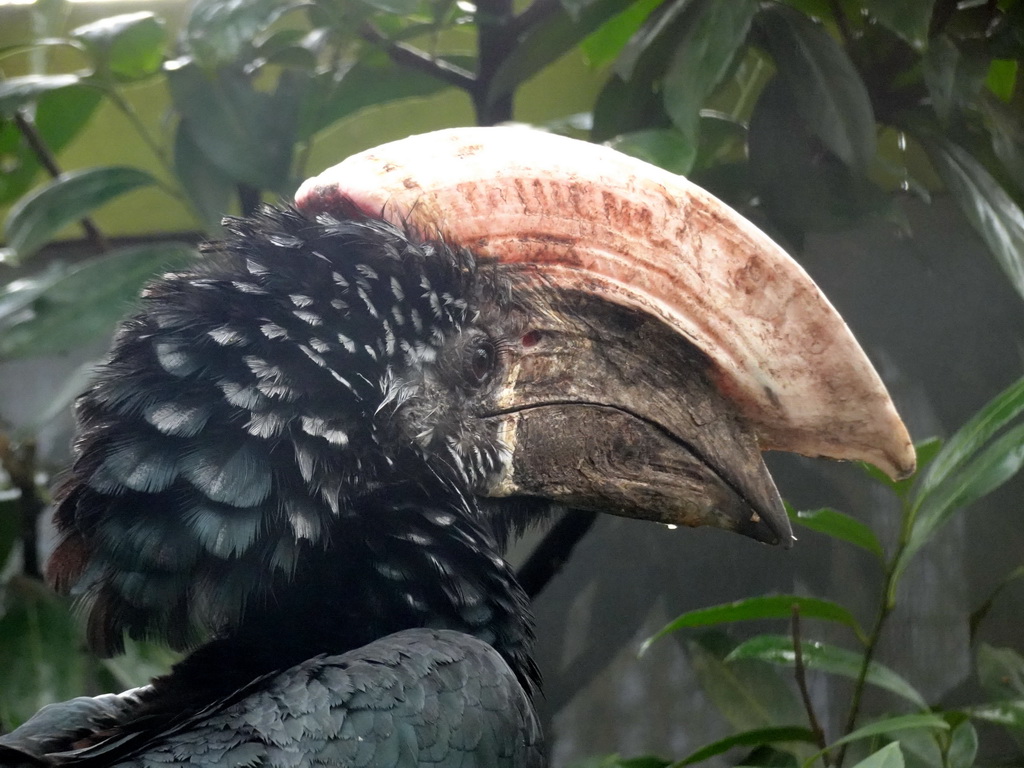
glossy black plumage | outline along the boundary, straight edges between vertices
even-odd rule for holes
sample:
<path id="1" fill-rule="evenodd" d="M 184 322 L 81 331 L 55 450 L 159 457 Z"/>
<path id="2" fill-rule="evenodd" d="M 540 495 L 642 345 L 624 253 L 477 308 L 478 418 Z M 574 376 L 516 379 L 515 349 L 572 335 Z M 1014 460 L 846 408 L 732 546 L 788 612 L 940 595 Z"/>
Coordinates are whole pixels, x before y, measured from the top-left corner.
<path id="1" fill-rule="evenodd" d="M 261 765 L 277 768 L 324 765 L 376 768 L 423 766 L 490 766 L 500 768 L 541 765 L 540 731 L 528 697 L 491 646 L 459 632 L 420 629 L 393 634 L 346 654 L 312 658 L 281 672 L 256 681 L 197 712 L 185 714 L 165 729 L 138 728 L 112 737 L 90 749 L 82 749 L 57 759 L 82 767 L 118 765 L 152 768 L 159 766 L 215 765 L 222 766 Z M 27 761 L 43 752 L 32 750 L 32 729 L 29 724 L 5 738 L 23 747 L 20 756 Z M 88 698 L 56 723 L 66 728 L 76 717 L 83 722 L 82 732 L 99 719 L 83 706 Z M 105 714 L 117 709 L 118 697 L 107 697 Z M 53 732 L 53 718 L 37 725 Z M 48 748 L 69 746 L 50 742 L 39 745 Z M 0 760 L 17 755 L 0 751 Z"/>
<path id="2" fill-rule="evenodd" d="M 40 756 L 9 734 L 0 744 L 46 763 L 299 765 L 322 760 L 334 765 L 535 765 L 539 759 L 539 737 L 528 700 L 538 677 L 528 653 L 532 635 L 527 601 L 499 551 L 510 521 L 498 503 L 480 500 L 473 492 L 503 461 L 500 444 L 471 414 L 473 394 L 484 385 L 499 353 L 497 334 L 516 330 L 521 309 L 511 301 L 510 281 L 497 266 L 366 217 L 311 221 L 294 211 L 267 208 L 251 219 L 230 220 L 228 239 L 207 248 L 205 260 L 190 271 L 165 275 L 146 288 L 139 312 L 124 323 L 93 386 L 77 403 L 80 429 L 74 466 L 58 492 L 56 522 L 62 537 L 48 570 L 57 587 L 75 595 L 86 617 L 89 642 L 102 653 L 119 651 L 123 635 L 157 638 L 182 649 L 206 641 L 171 673 L 140 692 L 95 733 L 83 737 L 76 709 L 67 711 L 66 755 Z M 395 731 L 376 722 L 365 731 L 330 730 L 355 712 L 395 706 L 415 719 L 409 705 L 433 691 L 440 697 L 431 727 L 447 733 L 440 748 L 423 742 L 419 730 L 394 760 L 351 758 L 370 742 L 390 751 Z M 369 668 L 404 674 L 402 702 L 366 683 Z M 328 685 L 319 703 L 306 684 L 321 675 L 352 677 L 362 670 L 354 692 Z M 395 634 L 420 626 L 443 631 L 432 650 L 426 634 Z M 260 725 L 270 696 L 287 715 Z M 509 717 L 469 717 L 466 706 L 484 706 Z"/>

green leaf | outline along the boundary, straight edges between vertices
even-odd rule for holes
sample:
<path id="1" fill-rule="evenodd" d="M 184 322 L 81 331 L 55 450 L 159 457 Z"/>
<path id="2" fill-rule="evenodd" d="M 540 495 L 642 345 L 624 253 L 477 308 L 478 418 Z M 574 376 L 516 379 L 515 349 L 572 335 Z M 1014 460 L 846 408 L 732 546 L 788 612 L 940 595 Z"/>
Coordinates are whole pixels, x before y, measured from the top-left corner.
<path id="1" fill-rule="evenodd" d="M 859 676 L 864 656 L 845 649 L 817 642 L 802 642 L 801 647 L 804 667 L 855 679 Z M 761 635 L 744 642 L 732 651 L 725 660 L 754 659 L 778 665 L 795 666 L 795 654 L 792 640 L 789 636 L 774 635 Z M 878 662 L 872 661 L 869 666 L 866 678 L 867 682 L 903 697 L 921 709 L 927 709 L 927 704 L 921 695 L 900 675 Z"/>
<path id="2" fill-rule="evenodd" d="M 100 663 L 111 676 L 116 691 L 145 685 L 155 677 L 166 674 L 175 663 L 181 659 L 182 654 L 155 643 L 137 641 L 126 637 L 124 652 L 115 657 L 102 659 Z"/>
<path id="3" fill-rule="evenodd" d="M 67 47 L 75 50 L 79 50 L 79 46 L 66 38 L 54 37 L 44 37 L 31 40 L 24 42 L 16 43 L 9 45 L 0 45 L 0 59 L 38 49 L 50 47 Z"/>
<path id="4" fill-rule="evenodd" d="M 975 610 L 971 614 L 969 619 L 970 637 L 972 645 L 981 624 L 990 611 L 998 597 L 1009 584 L 1024 577 L 1024 564 L 1014 569 L 999 581 L 986 600 Z"/>
<path id="5" fill-rule="evenodd" d="M 447 83 L 424 73 L 392 65 L 376 66 L 360 61 L 347 71 L 339 84 L 332 73 L 318 76 L 317 85 L 309 95 L 309 103 L 299 129 L 299 138 L 303 140 L 335 122 L 368 107 L 408 98 L 429 96 L 450 87 Z"/>
<path id="6" fill-rule="evenodd" d="M 15 322 L 18 316 L 31 311 L 31 306 L 34 301 L 53 284 L 67 273 L 67 268 L 64 264 L 57 262 L 51 262 L 42 272 L 32 276 L 13 280 L 0 288 L 0 329 Z"/>
<path id="7" fill-rule="evenodd" d="M 664 111 L 661 96 L 655 90 L 653 81 L 645 80 L 641 82 L 625 82 L 616 75 L 611 75 L 600 92 L 594 105 L 591 141 L 605 141 L 619 135 L 639 130 L 647 130 L 653 126 L 664 127 L 670 126 L 670 121 Z"/>
<path id="8" fill-rule="evenodd" d="M 255 38 L 294 5 L 280 0 L 247 0 L 243 2 L 225 2 L 221 0 L 197 0 L 192 3 L 183 34 L 183 44 L 187 51 L 193 54 L 200 66 L 209 70 L 221 65 L 241 61 L 243 52 L 250 50 Z"/>
<path id="9" fill-rule="evenodd" d="M 622 758 L 616 754 L 609 755 L 589 757 L 574 761 L 568 764 L 565 768 L 667 768 L 672 762 L 655 756 L 645 756 L 634 758 Z"/>
<path id="10" fill-rule="evenodd" d="M 972 768 L 978 749 L 978 738 L 977 731 L 969 720 L 965 720 L 953 728 L 947 753 L 946 765 L 950 768 Z"/>
<path id="11" fill-rule="evenodd" d="M 77 397 L 86 390 L 94 376 L 99 360 L 87 360 L 65 376 L 57 393 L 49 397 L 38 412 L 27 414 L 25 430 L 30 433 L 36 433 L 56 418 L 69 411 Z M 0 318 L 0 328 L 4 327 L 4 322 Z"/>
<path id="12" fill-rule="evenodd" d="M 919 729 L 949 730 L 949 723 L 938 714 L 924 713 L 898 716 L 885 718 L 861 727 L 830 744 L 830 748 L 862 739 L 904 730 Z"/>
<path id="13" fill-rule="evenodd" d="M 769 746 L 763 745 L 756 748 L 743 758 L 738 768 L 799 768 L 799 762 L 794 754 Z"/>
<path id="14" fill-rule="evenodd" d="M 66 88 L 78 84 L 81 79 L 78 75 L 68 74 L 56 74 L 54 75 L 30 75 L 8 78 L 0 80 L 0 116 L 7 118 L 13 118 L 17 110 L 35 101 L 44 94 Z"/>
<path id="15" fill-rule="evenodd" d="M 985 81 L 986 86 L 993 94 L 1004 102 L 1008 102 L 1012 100 L 1016 84 L 1019 62 L 1013 59 L 995 59 L 990 62 Z"/>
<path id="16" fill-rule="evenodd" d="M 792 617 L 794 606 L 799 608 L 801 618 L 811 618 L 841 623 L 851 627 L 862 642 L 867 638 L 856 620 L 848 610 L 836 603 L 822 599 L 792 595 L 772 595 L 755 597 L 684 613 L 672 621 L 653 636 L 645 641 L 641 648 L 641 653 L 645 652 L 655 640 L 685 628 L 712 626 L 739 621 L 767 619 L 788 619 Z"/>
<path id="17" fill-rule="evenodd" d="M 491 80 L 487 99 L 491 102 L 514 91 L 516 87 L 562 56 L 611 18 L 629 7 L 629 0 L 594 0 L 580 10 L 578 18 L 574 18 L 566 10 L 559 8 L 548 19 L 527 29 L 508 56 L 504 59 Z"/>
<path id="18" fill-rule="evenodd" d="M 624 47 L 615 66 L 615 73 L 624 81 L 631 80 L 638 62 L 652 46 L 661 41 L 683 16 L 696 0 L 670 0 L 657 8 L 646 20 Z"/>
<path id="19" fill-rule="evenodd" d="M 965 56 L 953 41 L 947 35 L 938 35 L 931 42 L 922 62 L 923 75 L 936 114 L 943 125 L 948 125 L 954 111 L 973 101 L 984 83 L 987 66 L 987 58 Z"/>
<path id="20" fill-rule="evenodd" d="M 681 32 L 663 81 L 663 97 L 666 111 L 686 141 L 696 153 L 701 107 L 730 70 L 736 55 L 745 40 L 752 20 L 759 7 L 757 0 L 734 0 L 728 3 L 701 0 L 694 7 L 688 18 L 689 22 Z"/>
<path id="21" fill-rule="evenodd" d="M 1012 107 L 1006 105 L 998 101 L 993 97 L 983 97 L 976 104 L 983 117 L 985 126 L 991 138 L 992 148 L 999 162 L 1005 167 L 1006 175 L 1017 182 L 1017 190 L 1024 190 L 1024 127 Z"/>
<path id="22" fill-rule="evenodd" d="M 82 218 L 111 200 L 133 189 L 155 183 L 155 179 L 146 172 L 135 168 L 115 166 L 86 169 L 62 175 L 23 198 L 10 210 L 5 223 L 5 231 L 8 247 L 20 260 L 31 255 L 68 225 Z"/>
<path id="23" fill-rule="evenodd" d="M 95 112 L 103 97 L 101 90 L 84 83 L 48 92 L 38 99 L 34 117 L 35 125 L 51 150 L 56 153 L 60 151 L 76 138 Z"/>
<path id="24" fill-rule="evenodd" d="M 637 0 L 629 5 L 626 10 L 612 18 L 581 42 L 580 49 L 591 67 L 600 68 L 609 64 L 616 58 L 643 23 L 660 4 L 660 0 Z"/>
<path id="25" fill-rule="evenodd" d="M 749 164 L 743 161 L 734 161 L 717 164 L 691 173 L 691 180 L 718 198 L 735 208 L 742 209 L 749 205 L 755 194 L 751 184 Z"/>
<path id="26" fill-rule="evenodd" d="M 756 746 L 772 743 L 796 741 L 816 743 L 816 735 L 804 726 L 784 726 L 750 730 L 730 736 L 704 746 L 682 759 L 672 764 L 672 768 L 678 768 L 703 761 L 739 746 Z"/>
<path id="27" fill-rule="evenodd" d="M 890 196 L 867 179 L 853 170 L 834 153 L 823 151 L 821 139 L 813 134 L 811 128 L 802 116 L 799 101 L 786 81 L 776 75 L 761 91 L 751 117 L 747 140 L 750 170 L 763 206 L 774 224 L 796 244 L 806 231 L 829 231 L 848 227 L 882 211 L 892 204 Z"/>
<path id="28" fill-rule="evenodd" d="M 779 73 L 793 95 L 798 112 L 817 137 L 850 168 L 865 172 L 876 154 L 875 121 L 867 89 L 846 53 L 824 28 L 799 12 L 785 6 L 775 4 L 766 6 L 754 18 L 759 37 L 778 66 Z"/>
<path id="29" fill-rule="evenodd" d="M 256 46 L 257 61 L 289 67 L 294 67 L 312 72 L 317 62 L 317 55 L 321 51 L 327 35 L 323 30 L 306 31 L 301 29 L 285 28 L 274 31 Z"/>
<path id="30" fill-rule="evenodd" d="M 41 166 L 21 132 L 13 121 L 0 118 L 0 157 L 3 157 L 4 169 L 0 176 L 0 205 L 8 205 L 24 194 L 30 187 Z M 0 250 L 0 263 L 3 259 L 1 248 Z"/>
<path id="31" fill-rule="evenodd" d="M 75 29 L 71 34 L 74 39 L 79 40 L 93 57 L 100 75 L 111 74 L 116 80 L 131 81 L 145 78 L 158 72 L 163 59 L 165 36 L 164 22 L 153 13 L 144 11 L 107 17 Z"/>
<path id="32" fill-rule="evenodd" d="M 1024 657 L 1012 648 L 998 648 L 982 642 L 977 651 L 977 673 L 980 686 L 991 696 L 998 699 L 1024 699 Z"/>
<path id="33" fill-rule="evenodd" d="M 62 353 L 109 333 L 137 296 L 141 287 L 159 271 L 184 265 L 195 257 L 195 250 L 190 246 L 173 241 L 128 247 L 111 252 L 78 265 L 68 272 L 44 283 L 23 311 L 0 316 L 0 359 L 5 359 Z"/>
<path id="34" fill-rule="evenodd" d="M 723 164 L 746 161 L 747 124 L 728 114 L 708 109 L 702 109 L 700 113 L 699 141 L 694 166 L 697 172 L 720 168 Z"/>
<path id="35" fill-rule="evenodd" d="M 310 82 L 304 77 L 292 87 L 286 73 L 282 73 L 275 92 L 267 93 L 256 89 L 251 81 L 240 71 L 225 68 L 208 74 L 195 64 L 187 61 L 179 61 L 166 68 L 173 102 L 187 124 L 190 136 L 206 157 L 230 178 L 262 190 L 271 190 L 284 194 L 288 193 L 289 173 L 300 113 L 299 105 L 307 93 L 299 86 Z"/>
<path id="36" fill-rule="evenodd" d="M 71 614 L 65 603 L 39 582 L 18 575 L 4 585 L 4 613 L 0 621 L 0 689 L 5 693 L 0 699 L 0 721 L 5 729 L 19 725 L 44 705 L 76 696 L 87 689 L 92 660 L 80 651 L 82 643 Z"/>
<path id="37" fill-rule="evenodd" d="M 358 0 L 363 4 L 375 10 L 407 16 L 412 14 L 418 10 L 418 0 Z"/>
<path id="38" fill-rule="evenodd" d="M 861 4 L 877 21 L 897 35 L 918 51 L 923 51 L 928 43 L 928 36 L 934 0 L 861 0 Z"/>
<path id="39" fill-rule="evenodd" d="M 82 129 L 96 110 L 102 95 L 98 89 L 84 85 L 73 85 L 44 93 L 36 102 L 34 113 L 34 125 L 45 143 L 54 154 L 58 154 Z M 28 191 L 42 168 L 34 152 L 13 122 L 0 120 L 0 156 L 4 156 L 4 168 L 0 176 L 0 206 L 12 203 Z"/>
<path id="40" fill-rule="evenodd" d="M 966 151 L 937 133 L 926 136 L 918 136 L 945 184 L 968 220 L 985 242 L 1015 289 L 1024 297 L 1024 212 L 985 168 Z"/>
<path id="41" fill-rule="evenodd" d="M 175 173 L 194 208 L 201 218 L 206 232 L 216 234 L 221 231 L 220 220 L 228 211 L 236 188 L 231 179 L 209 160 L 191 137 L 187 123 L 180 122 L 176 131 L 174 147 L 174 167 Z"/>
<path id="42" fill-rule="evenodd" d="M 912 558 L 934 533 L 956 513 L 994 490 L 1013 477 L 1024 465 L 1024 424 L 1019 424 L 1002 435 L 974 457 L 954 475 L 923 497 L 915 511 L 915 516 L 908 543 L 900 554 L 892 579 L 889 600 L 893 599 L 895 585 Z"/>
<path id="43" fill-rule="evenodd" d="M 904 768 L 904 758 L 898 742 L 892 742 L 856 764 L 853 768 Z"/>
<path id="44" fill-rule="evenodd" d="M 1001 701 L 993 701 L 968 707 L 963 710 L 972 718 L 986 722 L 1010 728 L 1024 730 L 1024 698 Z"/>
<path id="45" fill-rule="evenodd" d="M 934 768 L 943 764 L 943 757 L 942 748 L 946 744 L 937 731 L 926 729 L 904 729 L 889 732 L 884 736 L 885 740 L 899 742 L 908 768 Z M 881 742 L 877 737 L 871 740 L 876 745 Z"/>
<path id="46" fill-rule="evenodd" d="M 648 129 L 620 135 L 604 143 L 620 151 L 683 176 L 691 170 L 696 154 L 696 145 L 674 129 Z"/>
<path id="47" fill-rule="evenodd" d="M 859 521 L 845 514 L 830 508 L 794 512 L 787 506 L 790 519 L 795 523 L 803 527 L 847 542 L 868 551 L 883 562 L 885 557 L 881 544 L 871 529 Z"/>
<path id="48" fill-rule="evenodd" d="M 1024 376 L 991 400 L 951 436 L 924 472 L 915 495 L 915 503 L 919 504 L 929 494 L 967 464 L 988 441 L 1024 412 Z"/>
<path id="49" fill-rule="evenodd" d="M 737 731 L 788 725 L 800 721 L 803 711 L 792 691 L 773 669 L 756 661 L 742 659 L 731 661 L 725 660 L 731 644 L 719 635 L 709 634 L 686 644 L 692 668 L 708 698 Z"/>

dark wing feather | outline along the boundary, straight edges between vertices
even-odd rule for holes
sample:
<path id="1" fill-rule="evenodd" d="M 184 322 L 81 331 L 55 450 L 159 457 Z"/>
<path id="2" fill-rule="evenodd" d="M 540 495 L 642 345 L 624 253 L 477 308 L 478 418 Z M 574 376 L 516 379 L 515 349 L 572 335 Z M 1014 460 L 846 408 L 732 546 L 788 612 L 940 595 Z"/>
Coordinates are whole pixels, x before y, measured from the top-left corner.
<path id="1" fill-rule="evenodd" d="M 0 737 L 0 766 L 37 765 L 47 764 L 47 755 L 72 749 L 76 741 L 113 726 L 135 711 L 146 689 L 133 689 L 120 694 L 106 694 L 95 697 L 80 697 L 44 706 L 31 718 L 16 729 Z"/>
<path id="2" fill-rule="evenodd" d="M 444 768 L 534 768 L 543 765 L 540 730 L 530 699 L 507 664 L 492 647 L 466 634 L 445 630 L 414 629 L 396 633 L 346 654 L 314 658 L 247 687 L 245 694 L 232 696 L 182 720 L 159 733 L 121 733 L 94 747 L 54 756 L 59 764 L 85 768 L 117 765 L 159 768 L 206 766 L 289 768 L 314 765 L 353 768 L 410 768 L 431 764 Z"/>

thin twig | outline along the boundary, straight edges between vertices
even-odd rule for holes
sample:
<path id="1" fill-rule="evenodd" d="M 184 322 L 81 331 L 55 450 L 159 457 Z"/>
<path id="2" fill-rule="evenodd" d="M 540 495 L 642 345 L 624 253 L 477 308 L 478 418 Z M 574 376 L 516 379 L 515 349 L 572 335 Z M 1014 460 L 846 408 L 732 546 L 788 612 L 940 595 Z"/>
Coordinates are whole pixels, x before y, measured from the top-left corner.
<path id="1" fill-rule="evenodd" d="M 391 40 L 373 25 L 366 23 L 360 29 L 360 35 L 364 40 L 381 46 L 392 60 L 396 63 L 427 74 L 469 92 L 473 91 L 476 85 L 476 79 L 473 73 L 441 58 L 435 57 L 419 49 L 404 43 Z"/>
<path id="2" fill-rule="evenodd" d="M 798 689 L 807 715 L 811 730 L 814 734 L 817 745 L 823 753 L 823 759 L 827 766 L 829 763 L 825 733 L 816 714 L 810 696 L 807 684 L 802 648 L 799 605 L 795 604 L 792 607 L 792 635 L 795 659 L 795 676 Z"/>
<path id="3" fill-rule="evenodd" d="M 888 595 L 895 572 L 895 568 L 889 567 L 882 593 L 882 599 L 875 622 L 869 637 L 869 641 L 862 658 L 861 666 L 855 684 L 846 724 L 842 735 L 847 735 L 853 731 L 856 725 L 862 700 L 866 686 L 866 678 L 886 620 L 891 611 L 891 607 L 888 601 Z M 847 749 L 848 743 L 840 746 L 834 765 L 841 768 Z"/>
<path id="4" fill-rule="evenodd" d="M 34 122 L 27 118 L 22 111 L 18 110 L 14 117 L 15 126 L 25 139 L 36 158 L 40 163 L 53 178 L 61 177 L 62 172 L 53 154 L 45 142 Z M 102 233 L 91 219 L 86 216 L 78 221 L 83 228 L 88 239 L 99 252 L 105 252 L 109 250 L 109 245 Z"/>
<path id="5" fill-rule="evenodd" d="M 517 572 L 517 580 L 531 599 L 536 598 L 553 578 L 561 571 L 576 546 L 593 525 L 597 517 L 597 513 L 572 510 L 567 513 L 550 529 L 530 556 Z"/>
<path id="6" fill-rule="evenodd" d="M 853 731 L 856 725 L 865 688 L 867 675 L 887 619 L 896 606 L 894 593 L 898 574 L 898 568 L 905 550 L 909 544 L 917 509 L 903 499 L 901 530 L 897 547 L 887 564 L 884 581 L 882 587 L 879 609 L 867 643 L 854 689 L 845 727 L 842 734 L 844 737 Z M 837 768 L 841 768 L 847 751 L 848 742 L 840 747 L 834 764 Z"/>

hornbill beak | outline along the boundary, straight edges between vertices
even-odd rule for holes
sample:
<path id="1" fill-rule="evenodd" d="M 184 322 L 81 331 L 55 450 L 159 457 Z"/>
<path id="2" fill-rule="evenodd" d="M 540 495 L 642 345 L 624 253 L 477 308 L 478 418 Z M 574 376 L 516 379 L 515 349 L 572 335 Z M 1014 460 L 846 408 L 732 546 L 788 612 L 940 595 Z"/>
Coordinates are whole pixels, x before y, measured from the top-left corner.
<path id="1" fill-rule="evenodd" d="M 910 438 L 876 372 L 840 317 L 803 269 L 763 233 L 723 203 L 685 179 L 608 148 L 540 132 L 511 128 L 461 128 L 416 136 L 357 154 L 302 185 L 295 204 L 309 215 L 357 209 L 494 259 L 513 272 L 531 315 L 484 416 L 497 421 L 512 456 L 505 473 L 486 493 L 539 495 L 573 506 L 669 523 L 731 528 L 765 542 L 789 544 L 793 537 L 779 495 L 761 459 L 761 450 L 784 450 L 808 455 L 869 461 L 896 478 L 912 473 L 916 462 Z"/>

